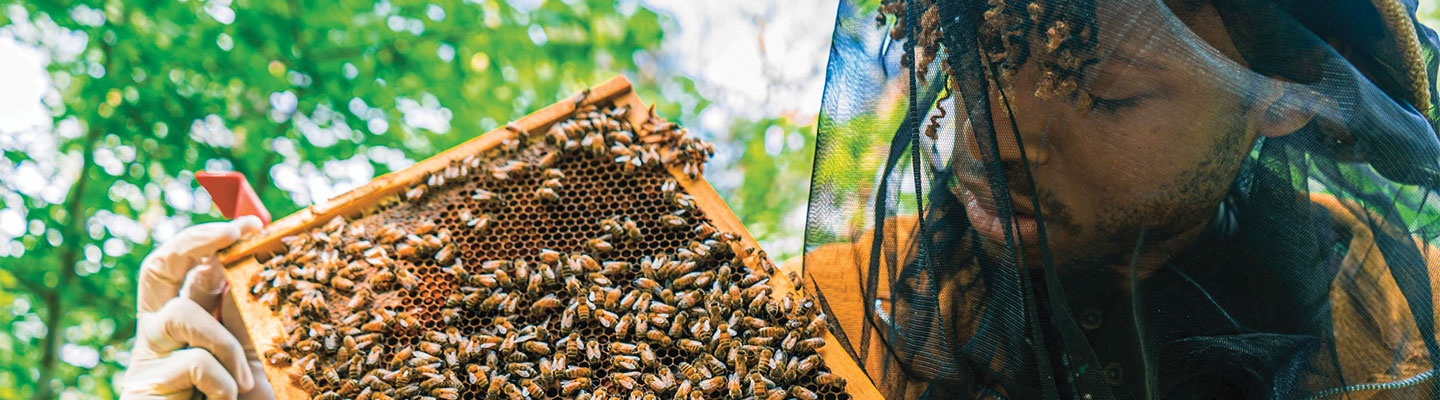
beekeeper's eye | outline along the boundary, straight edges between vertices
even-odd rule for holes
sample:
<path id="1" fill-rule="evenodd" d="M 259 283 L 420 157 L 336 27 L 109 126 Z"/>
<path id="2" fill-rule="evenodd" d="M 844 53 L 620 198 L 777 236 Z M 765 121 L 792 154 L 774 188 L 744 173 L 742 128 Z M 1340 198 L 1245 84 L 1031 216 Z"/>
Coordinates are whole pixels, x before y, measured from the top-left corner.
<path id="1" fill-rule="evenodd" d="M 1092 111 L 1109 114 L 1113 114 L 1128 108 L 1134 107 L 1148 97 L 1147 95 L 1139 95 L 1137 96 L 1132 96 L 1116 99 L 1109 99 L 1096 96 L 1092 96 Z"/>

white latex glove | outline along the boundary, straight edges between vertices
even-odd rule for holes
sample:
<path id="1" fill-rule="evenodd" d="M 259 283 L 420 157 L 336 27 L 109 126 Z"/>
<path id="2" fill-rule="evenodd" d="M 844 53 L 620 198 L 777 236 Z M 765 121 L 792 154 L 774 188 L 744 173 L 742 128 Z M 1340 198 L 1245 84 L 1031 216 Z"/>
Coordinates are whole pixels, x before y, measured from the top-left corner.
<path id="1" fill-rule="evenodd" d="M 224 268 L 215 257 L 216 251 L 261 228 L 259 220 L 250 215 L 232 221 L 203 224 L 185 229 L 145 258 L 140 269 L 138 298 L 137 333 L 128 369 L 123 379 L 121 399 L 191 399 L 197 390 L 210 399 L 235 399 L 242 392 L 245 398 L 274 399 L 273 392 L 265 380 L 256 354 L 225 286 Z M 214 312 L 224 297 L 226 325 L 215 318 Z"/>

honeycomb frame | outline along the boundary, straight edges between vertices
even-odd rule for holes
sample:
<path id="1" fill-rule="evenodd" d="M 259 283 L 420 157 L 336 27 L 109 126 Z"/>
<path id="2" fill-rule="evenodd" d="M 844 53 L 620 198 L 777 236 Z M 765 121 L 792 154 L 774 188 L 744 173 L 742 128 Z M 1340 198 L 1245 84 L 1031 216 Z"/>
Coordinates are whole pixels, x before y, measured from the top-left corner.
<path id="1" fill-rule="evenodd" d="M 626 119 L 637 126 L 646 116 L 646 105 L 633 91 L 625 77 L 616 77 L 579 95 L 575 99 L 562 101 L 517 120 L 506 128 L 497 129 L 404 169 L 386 175 L 323 204 L 314 205 L 273 223 L 257 234 L 221 251 L 220 259 L 227 267 L 226 274 L 235 299 L 259 355 L 271 349 L 282 331 L 282 321 L 278 314 L 246 293 L 247 283 L 264 268 L 261 262 L 284 249 L 281 238 L 301 233 L 320 226 L 337 216 L 362 219 L 384 199 L 395 197 L 414 185 L 424 182 L 426 177 L 473 154 L 482 154 L 524 131 L 538 137 L 552 125 L 569 118 L 578 108 L 593 104 L 610 104 L 628 107 Z M 759 248 L 757 243 L 709 184 L 701 177 L 692 178 L 672 165 L 667 174 L 679 183 L 683 192 L 694 196 L 698 215 L 721 230 L 737 234 L 742 244 Z M 823 335 L 828 345 L 817 351 L 831 372 L 849 380 L 843 392 L 853 399 L 877 399 L 881 397 L 853 359 L 841 349 L 835 337 L 826 331 Z M 292 385 L 284 369 L 264 362 L 267 378 L 279 399 L 309 399 L 309 394 Z M 596 196 L 610 196 L 608 203 L 620 202 L 619 195 L 638 195 L 647 188 L 618 188 L 619 193 L 605 193 L 593 185 L 570 177 L 573 190 Z M 524 233 L 584 241 L 585 237 L 593 236 L 546 226 L 537 231 L 534 224 Z M 797 289 L 786 277 L 778 272 L 769 278 L 778 295 Z M 619 168 L 613 163 L 577 160 L 602 174 L 619 174 Z M 668 177 L 663 172 L 640 177 L 652 184 L 651 191 Z M 454 210 L 415 210 L 439 218 L 453 217 Z M 439 267 L 420 268 L 421 279 L 431 279 L 440 275 Z M 594 220 L 608 216 L 590 211 L 571 219 Z M 637 257 L 657 249 L 625 249 L 629 257 Z M 427 303 L 426 308 L 433 313 L 438 307 Z M 559 212 L 582 212 L 572 209 Z"/>

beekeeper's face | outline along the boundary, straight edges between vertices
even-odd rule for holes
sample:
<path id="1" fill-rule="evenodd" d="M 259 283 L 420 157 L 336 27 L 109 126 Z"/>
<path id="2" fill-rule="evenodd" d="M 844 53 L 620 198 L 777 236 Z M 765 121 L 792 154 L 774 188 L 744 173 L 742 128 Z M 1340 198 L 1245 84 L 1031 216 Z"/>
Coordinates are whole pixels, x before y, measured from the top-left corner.
<path id="1" fill-rule="evenodd" d="M 1214 9 L 1205 5 L 1186 10 L 1176 19 L 1178 11 L 1152 10 L 1157 18 L 1169 18 L 1189 28 L 1168 32 L 1159 23 L 1146 32 L 1131 30 L 1122 35 L 1101 36 L 1101 47 L 1115 50 L 1088 68 L 1082 86 L 1095 100 L 1092 108 L 1077 107 L 1075 100 L 1058 96 L 1042 99 L 1033 92 L 1043 73 L 1037 62 L 1027 62 L 1008 83 L 991 82 L 990 101 L 999 151 L 1017 218 L 1014 227 L 1034 266 L 1039 258 L 1035 203 L 1039 205 L 1051 252 L 1057 265 L 1077 262 L 1127 264 L 1141 237 L 1147 248 L 1179 248 L 1204 230 L 1259 135 L 1285 135 L 1301 127 L 1306 119 L 1274 106 L 1285 93 L 1281 86 L 1244 71 L 1231 40 Z M 954 163 L 958 178 L 952 189 L 966 206 L 968 218 L 992 249 L 1004 249 L 1005 235 L 982 164 L 989 149 L 962 120 Z M 1021 142 L 1035 189 L 1028 187 Z M 1210 58 L 1198 47 L 1209 46 Z M 1100 32 L 1108 31 L 1101 20 Z"/>

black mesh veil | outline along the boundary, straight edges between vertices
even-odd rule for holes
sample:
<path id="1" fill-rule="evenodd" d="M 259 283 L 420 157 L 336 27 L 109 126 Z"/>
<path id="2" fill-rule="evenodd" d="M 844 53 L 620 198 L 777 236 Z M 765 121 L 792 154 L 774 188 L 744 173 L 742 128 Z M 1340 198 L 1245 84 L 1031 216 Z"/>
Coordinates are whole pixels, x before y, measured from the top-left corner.
<path id="1" fill-rule="evenodd" d="M 842 0 L 827 73 L 807 225 L 804 284 L 819 298 L 839 342 L 887 398 L 1435 398 L 1440 354 L 1435 325 L 1439 283 L 1440 153 L 1433 113 L 1436 35 L 1415 21 L 1412 0 L 889 0 L 884 2 Z"/>

